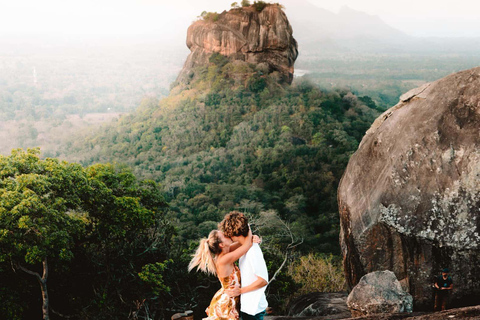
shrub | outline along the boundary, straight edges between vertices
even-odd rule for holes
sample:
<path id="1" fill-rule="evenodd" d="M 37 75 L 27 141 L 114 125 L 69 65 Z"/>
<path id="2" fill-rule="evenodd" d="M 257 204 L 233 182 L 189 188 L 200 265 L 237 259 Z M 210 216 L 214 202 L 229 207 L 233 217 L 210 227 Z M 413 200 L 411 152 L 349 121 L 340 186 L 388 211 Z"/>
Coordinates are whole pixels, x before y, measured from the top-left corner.
<path id="1" fill-rule="evenodd" d="M 247 7 L 251 5 L 250 1 L 248 0 L 242 0 L 241 2 L 241 6 L 243 7 Z"/>
<path id="2" fill-rule="evenodd" d="M 268 4 L 266 2 L 262 1 L 255 1 L 253 7 L 254 5 L 254 7 L 257 12 L 261 12 Z"/>
<path id="3" fill-rule="evenodd" d="M 266 88 L 267 84 L 266 79 L 257 75 L 253 75 L 248 81 L 248 88 L 251 92 L 258 93 L 262 91 Z"/>
<path id="4" fill-rule="evenodd" d="M 345 290 L 345 280 L 340 257 L 329 255 L 319 255 L 309 254 L 308 256 L 303 256 L 293 264 L 289 266 L 287 274 L 293 278 L 297 283 L 301 284 L 301 288 L 297 290 L 296 295 L 300 295 L 315 292 L 337 292 Z"/>
<path id="5" fill-rule="evenodd" d="M 212 63 L 221 68 L 222 67 L 226 65 L 229 61 L 227 57 L 219 53 L 213 53 L 209 58 L 209 62 Z"/>
<path id="6" fill-rule="evenodd" d="M 204 19 L 202 20 L 213 22 L 211 21 L 215 22 L 218 21 L 219 15 L 217 12 L 209 12 L 203 11 L 200 17 Z"/>

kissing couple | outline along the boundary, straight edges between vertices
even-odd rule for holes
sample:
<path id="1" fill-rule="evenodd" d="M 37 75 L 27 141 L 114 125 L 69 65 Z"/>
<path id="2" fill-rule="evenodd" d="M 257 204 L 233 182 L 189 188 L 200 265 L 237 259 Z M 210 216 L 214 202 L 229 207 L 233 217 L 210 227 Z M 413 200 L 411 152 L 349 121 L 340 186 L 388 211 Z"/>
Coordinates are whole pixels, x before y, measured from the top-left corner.
<path id="1" fill-rule="evenodd" d="M 265 290 L 268 283 L 268 270 L 259 244 L 261 241 L 257 236 L 253 236 L 248 223 L 248 219 L 241 213 L 237 211 L 232 211 L 226 215 L 219 225 L 219 230 L 212 230 L 207 239 L 202 239 L 198 248 L 189 265 L 189 271 L 196 267 L 200 270 L 217 276 L 222 287 L 213 297 L 209 306 L 206 310 L 208 316 L 205 320 L 247 320 L 263 320 L 268 303 L 265 294 Z M 238 267 L 234 264 L 238 260 Z"/>

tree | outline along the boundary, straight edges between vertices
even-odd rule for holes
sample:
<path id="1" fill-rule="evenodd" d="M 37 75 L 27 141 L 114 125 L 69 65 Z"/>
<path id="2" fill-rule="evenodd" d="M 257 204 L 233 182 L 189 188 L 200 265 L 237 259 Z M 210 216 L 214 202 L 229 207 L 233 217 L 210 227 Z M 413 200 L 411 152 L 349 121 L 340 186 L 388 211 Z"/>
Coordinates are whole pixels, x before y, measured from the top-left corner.
<path id="1" fill-rule="evenodd" d="M 144 266 L 154 263 L 160 258 L 166 259 L 165 251 L 169 248 L 171 229 L 161 217 L 166 205 L 157 184 L 151 181 L 138 181 L 128 169 L 108 164 L 100 164 L 85 168 L 79 165 L 48 158 L 44 160 L 39 159 L 39 149 L 29 149 L 28 151 L 14 150 L 10 156 L 0 156 L 0 262 L 7 262 L 16 268 L 36 277 L 41 287 L 43 319 L 49 319 L 50 304 L 47 283 L 52 262 L 55 269 L 65 273 L 68 282 L 75 284 L 76 292 L 62 292 L 63 296 L 71 297 L 85 305 L 95 305 L 107 315 L 112 309 L 125 315 L 125 309 L 122 297 L 127 297 L 129 302 L 140 301 L 152 293 L 168 292 L 169 288 L 165 286 L 152 289 L 142 283 L 147 279 L 145 271 L 140 274 Z M 166 264 L 159 264 L 155 270 L 155 284 L 161 283 Z M 60 297 L 57 289 L 56 298 Z"/>
<path id="2" fill-rule="evenodd" d="M 75 237 L 82 231 L 84 224 L 80 207 L 82 200 L 81 196 L 88 188 L 86 176 L 83 168 L 79 165 L 60 162 L 55 159 L 39 160 L 39 149 L 29 149 L 26 153 L 21 150 L 14 150 L 10 156 L 0 156 L 0 261 L 11 261 L 13 266 L 31 275 L 35 276 L 39 283 L 41 288 L 43 303 L 42 310 L 44 319 L 49 319 L 49 300 L 47 286 L 49 271 L 48 259 L 52 258 L 68 262 L 72 257 L 72 249 Z"/>
<path id="3" fill-rule="evenodd" d="M 165 293 L 169 291 L 168 285 L 151 287 L 152 277 L 146 274 L 166 271 L 171 238 L 174 228 L 163 218 L 166 204 L 158 185 L 151 180 L 138 181 L 129 168 L 108 164 L 96 164 L 85 169 L 94 192 L 86 204 L 89 222 L 88 227 L 89 232 L 84 236 L 86 244 L 81 254 L 87 259 L 88 263 L 83 262 L 84 268 L 88 268 L 89 272 L 83 282 L 87 282 L 93 289 L 93 294 L 90 298 L 94 305 L 96 319 L 120 318 L 124 316 L 127 310 L 133 308 L 132 304 L 146 299 L 145 304 L 149 303 L 148 299 L 158 297 L 160 292 Z M 91 289 L 79 283 L 85 293 L 92 295 Z M 159 285 L 163 275 L 155 274 L 155 283 Z"/>
<path id="4" fill-rule="evenodd" d="M 247 7 L 251 5 L 250 1 L 248 0 L 242 0 L 241 2 L 241 6 L 243 7 Z"/>

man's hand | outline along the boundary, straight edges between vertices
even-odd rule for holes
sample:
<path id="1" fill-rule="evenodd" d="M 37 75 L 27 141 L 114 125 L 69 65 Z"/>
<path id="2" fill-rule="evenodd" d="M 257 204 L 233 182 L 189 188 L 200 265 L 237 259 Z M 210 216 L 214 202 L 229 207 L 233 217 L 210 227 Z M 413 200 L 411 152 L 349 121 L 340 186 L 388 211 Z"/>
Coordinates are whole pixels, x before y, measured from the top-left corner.
<path id="1" fill-rule="evenodd" d="M 240 286 L 236 285 L 237 286 L 231 286 L 227 289 L 224 292 L 230 297 L 236 297 L 240 295 L 241 293 L 241 291 Z"/>

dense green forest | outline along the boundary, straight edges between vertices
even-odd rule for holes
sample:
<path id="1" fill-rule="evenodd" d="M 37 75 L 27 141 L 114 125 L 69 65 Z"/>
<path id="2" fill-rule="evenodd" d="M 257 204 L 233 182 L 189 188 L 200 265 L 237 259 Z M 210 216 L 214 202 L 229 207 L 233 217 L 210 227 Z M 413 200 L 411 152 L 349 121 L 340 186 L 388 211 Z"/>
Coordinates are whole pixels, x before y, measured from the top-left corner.
<path id="1" fill-rule="evenodd" d="M 116 161 L 130 165 L 137 176 L 154 180 L 162 184 L 170 207 L 170 216 L 178 226 L 180 238 L 186 241 L 205 236 L 228 211 L 236 209 L 254 215 L 266 210 L 275 210 L 281 218 L 291 223 L 293 230 L 304 237 L 303 250 L 339 254 L 338 235 L 339 231 L 336 198 L 336 188 L 350 155 L 355 151 L 364 133 L 379 113 L 373 101 L 367 97 L 358 97 L 346 91 L 324 92 L 303 80 L 292 86 L 278 85 L 275 73 L 269 75 L 260 67 L 240 62 L 230 62 L 222 55 L 212 55 L 210 65 L 199 69 L 190 84 L 178 84 L 167 98 L 158 103 L 156 99 L 145 99 L 136 113 L 129 115 L 84 141 L 76 141 L 68 150 L 69 158 L 87 165 L 99 162 Z"/>
<path id="2" fill-rule="evenodd" d="M 452 73 L 472 68 L 480 65 L 480 59 L 477 54 L 458 52 L 443 53 L 433 52 L 426 53 L 400 52 L 387 54 L 359 53 L 352 52 L 334 53 L 321 52 L 320 47 L 318 51 L 303 51 L 295 67 L 307 72 L 307 77 L 321 88 L 329 91 L 339 88 L 343 88 L 361 96 L 367 95 L 373 99 L 378 106 L 386 109 L 395 105 L 402 94 L 425 83 L 434 81 Z"/>

